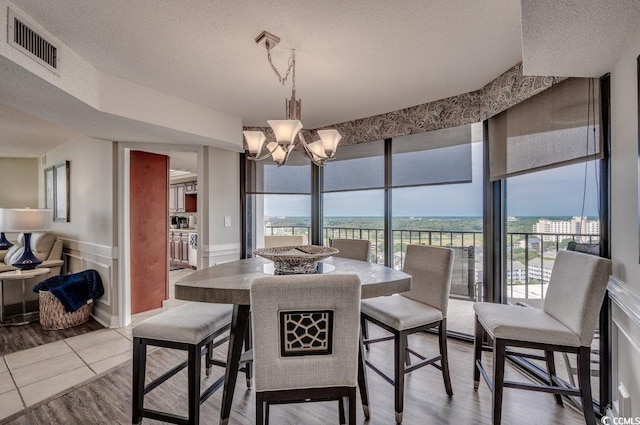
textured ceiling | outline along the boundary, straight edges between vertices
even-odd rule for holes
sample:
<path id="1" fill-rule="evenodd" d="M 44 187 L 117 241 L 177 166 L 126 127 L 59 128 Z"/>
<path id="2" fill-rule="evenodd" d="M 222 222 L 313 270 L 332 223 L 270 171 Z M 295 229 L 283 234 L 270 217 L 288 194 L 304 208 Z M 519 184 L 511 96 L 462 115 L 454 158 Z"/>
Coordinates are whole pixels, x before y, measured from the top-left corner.
<path id="1" fill-rule="evenodd" d="M 526 75 L 589 77 L 600 77 L 610 71 L 615 64 L 628 38 L 637 27 L 640 15 L 640 1 L 636 0 L 521 0 L 522 6 L 523 70 Z"/>
<path id="2" fill-rule="evenodd" d="M 19 8 L 97 69 L 123 79 L 242 118 L 244 126 L 265 126 L 267 119 L 284 118 L 284 99 L 290 96 L 290 84 L 282 88 L 267 63 L 265 47 L 254 44 L 255 37 L 264 29 L 281 37 L 282 42 L 272 50 L 275 64 L 282 71 L 292 48 L 297 48 L 297 92 L 302 101 L 302 120 L 306 128 L 315 128 L 396 110 L 476 90 L 521 60 L 526 75 L 599 76 L 610 71 L 640 15 L 640 0 L 522 0 L 522 12 L 519 0 L 351 0 L 347 2 L 299 0 L 250 0 L 242 1 L 202 0 L 177 1 L 163 0 L 12 0 Z M 212 143 L 201 136 L 99 112 L 38 78 L 6 58 L 0 56 L 0 102 L 81 133 L 103 139 L 196 145 Z M 32 125 L 24 115 L 14 123 L 25 123 L 22 135 L 0 117 L 0 154 L 39 156 L 65 135 L 48 137 L 52 128 Z"/>
<path id="3" fill-rule="evenodd" d="M 264 125 L 267 119 L 284 118 L 284 99 L 289 96 L 290 86 L 281 87 L 268 64 L 264 47 L 255 44 L 254 39 L 264 29 L 283 39 L 273 50 L 274 63 L 282 70 L 292 47 L 297 49 L 297 94 L 302 100 L 302 116 L 305 127 L 314 128 L 391 111 L 478 89 L 521 59 L 520 8 L 517 0 L 407 0 L 402 2 L 361 0 L 339 1 L 279 0 L 230 1 L 216 0 L 167 1 L 93 0 L 16 0 L 15 4 L 99 70 L 243 118 L 243 125 Z"/>
<path id="4" fill-rule="evenodd" d="M 7 157 L 39 157 L 60 144 L 76 136 L 77 133 L 59 125 L 33 116 L 4 105 L 0 104 L 0 156 Z"/>

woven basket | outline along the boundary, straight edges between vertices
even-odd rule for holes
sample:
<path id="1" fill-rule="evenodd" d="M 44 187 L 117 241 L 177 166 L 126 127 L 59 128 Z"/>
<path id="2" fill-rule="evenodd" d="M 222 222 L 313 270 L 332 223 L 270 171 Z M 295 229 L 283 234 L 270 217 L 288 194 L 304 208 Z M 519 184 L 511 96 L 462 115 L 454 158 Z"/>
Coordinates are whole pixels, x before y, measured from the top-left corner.
<path id="1" fill-rule="evenodd" d="M 42 328 L 46 330 L 58 330 L 70 328 L 85 323 L 89 320 L 93 304 L 86 304 L 74 312 L 67 313 L 62 304 L 57 298 L 48 291 L 39 291 L 40 317 L 40 323 Z"/>

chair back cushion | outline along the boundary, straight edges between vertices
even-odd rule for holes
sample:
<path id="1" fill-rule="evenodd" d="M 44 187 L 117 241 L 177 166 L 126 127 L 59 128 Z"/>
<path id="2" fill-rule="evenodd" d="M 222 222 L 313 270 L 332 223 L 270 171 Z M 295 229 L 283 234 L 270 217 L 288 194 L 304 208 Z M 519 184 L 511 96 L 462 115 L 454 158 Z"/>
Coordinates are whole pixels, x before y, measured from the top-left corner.
<path id="1" fill-rule="evenodd" d="M 592 342 L 605 293 L 612 266 L 610 260 L 582 253 L 563 250 L 559 250 L 553 267 L 543 308 L 545 312 L 559 321 L 578 335 L 583 346 L 589 346 Z"/>
<path id="2" fill-rule="evenodd" d="M 359 337 L 360 297 L 360 282 L 356 275 L 325 274 L 321 275 L 293 275 L 259 278 L 254 281 L 251 288 L 251 300 L 256 391 L 261 391 L 342 386 L 356 387 Z"/>
<path id="3" fill-rule="evenodd" d="M 308 240 L 306 235 L 268 235 L 264 237 L 265 244 L 264 245 L 265 248 L 269 248 L 285 246 L 299 246 L 308 245 Z"/>
<path id="4" fill-rule="evenodd" d="M 363 261 L 370 262 L 370 240 L 354 239 L 332 239 L 330 242 L 330 246 L 341 251 L 333 256 Z"/>
<path id="5" fill-rule="evenodd" d="M 412 289 L 401 294 L 401 295 L 439 309 L 446 319 L 448 300 L 450 291 L 454 258 L 454 251 L 450 248 L 420 245 L 408 245 L 404 262 L 403 271 L 411 275 L 412 279 Z"/>

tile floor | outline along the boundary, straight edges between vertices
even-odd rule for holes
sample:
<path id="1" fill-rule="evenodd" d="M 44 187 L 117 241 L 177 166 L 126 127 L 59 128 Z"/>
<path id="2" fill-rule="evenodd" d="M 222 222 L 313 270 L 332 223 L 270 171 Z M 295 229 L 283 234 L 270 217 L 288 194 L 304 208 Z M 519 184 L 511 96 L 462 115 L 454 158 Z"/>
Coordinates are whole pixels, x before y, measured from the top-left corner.
<path id="1" fill-rule="evenodd" d="M 0 421 L 14 414 L 89 381 L 106 372 L 132 359 L 132 339 L 131 330 L 133 326 L 145 319 L 182 303 L 174 298 L 174 282 L 194 271 L 185 269 L 170 272 L 170 296 L 164 307 L 134 315 L 131 324 L 124 328 L 98 330 L 51 343 L 6 355 L 0 358 Z"/>

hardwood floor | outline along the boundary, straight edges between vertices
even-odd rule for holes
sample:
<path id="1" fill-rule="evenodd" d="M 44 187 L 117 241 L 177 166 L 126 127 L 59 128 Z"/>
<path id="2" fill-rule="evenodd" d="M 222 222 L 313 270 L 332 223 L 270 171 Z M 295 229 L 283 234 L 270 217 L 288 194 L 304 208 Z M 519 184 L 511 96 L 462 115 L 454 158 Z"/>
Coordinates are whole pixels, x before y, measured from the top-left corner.
<path id="1" fill-rule="evenodd" d="M 0 327 L 0 356 L 53 342 L 74 336 L 105 328 L 92 317 L 87 323 L 74 327 L 68 329 L 51 331 L 43 330 L 38 321 L 26 325 L 11 327 L 13 326 Z"/>
<path id="2" fill-rule="evenodd" d="M 424 368 L 413 372 L 406 377 L 404 425 L 445 424 L 490 424 L 491 395 L 484 382 L 477 392 L 473 390 L 472 373 L 473 349 L 471 345 L 449 340 L 450 364 L 454 395 L 450 400 L 446 395 L 440 372 L 434 368 Z M 131 408 L 131 361 L 123 366 L 62 396 L 48 401 L 5 423 L 14 425 L 59 424 L 129 424 Z M 568 425 L 584 423 L 581 414 L 568 407 L 557 406 L 551 394 L 506 389 L 504 397 L 502 424 Z M 271 409 L 271 423 L 276 425 L 305 424 L 303 425 L 338 424 L 337 402 L 274 406 Z M 389 425 L 394 423 L 393 400 L 393 387 L 368 370 L 372 416 L 369 422 L 364 421 L 361 407 L 358 402 L 358 424 Z M 150 393 L 145 399 L 145 406 L 186 415 L 187 391 L 186 371 L 183 371 Z M 253 424 L 255 419 L 255 392 L 247 389 L 242 379 L 237 386 L 229 425 Z M 147 380 L 155 378 L 185 358 L 182 352 L 160 349 L 149 354 Z M 392 343 L 379 343 L 371 347 L 370 357 L 388 373 L 392 370 Z M 218 424 L 221 391 L 218 391 L 201 406 L 201 424 Z M 410 337 L 410 346 L 431 355 L 437 351 L 437 336 L 418 334 Z M 510 379 L 526 380 L 516 371 L 508 366 L 506 375 Z M 202 381 L 208 383 L 222 374 L 221 368 L 215 368 L 212 376 Z M 216 350 L 222 357 L 226 352 L 226 344 Z M 485 353 L 487 366 L 491 365 L 490 354 Z M 160 423 L 145 419 L 142 424 Z"/>

